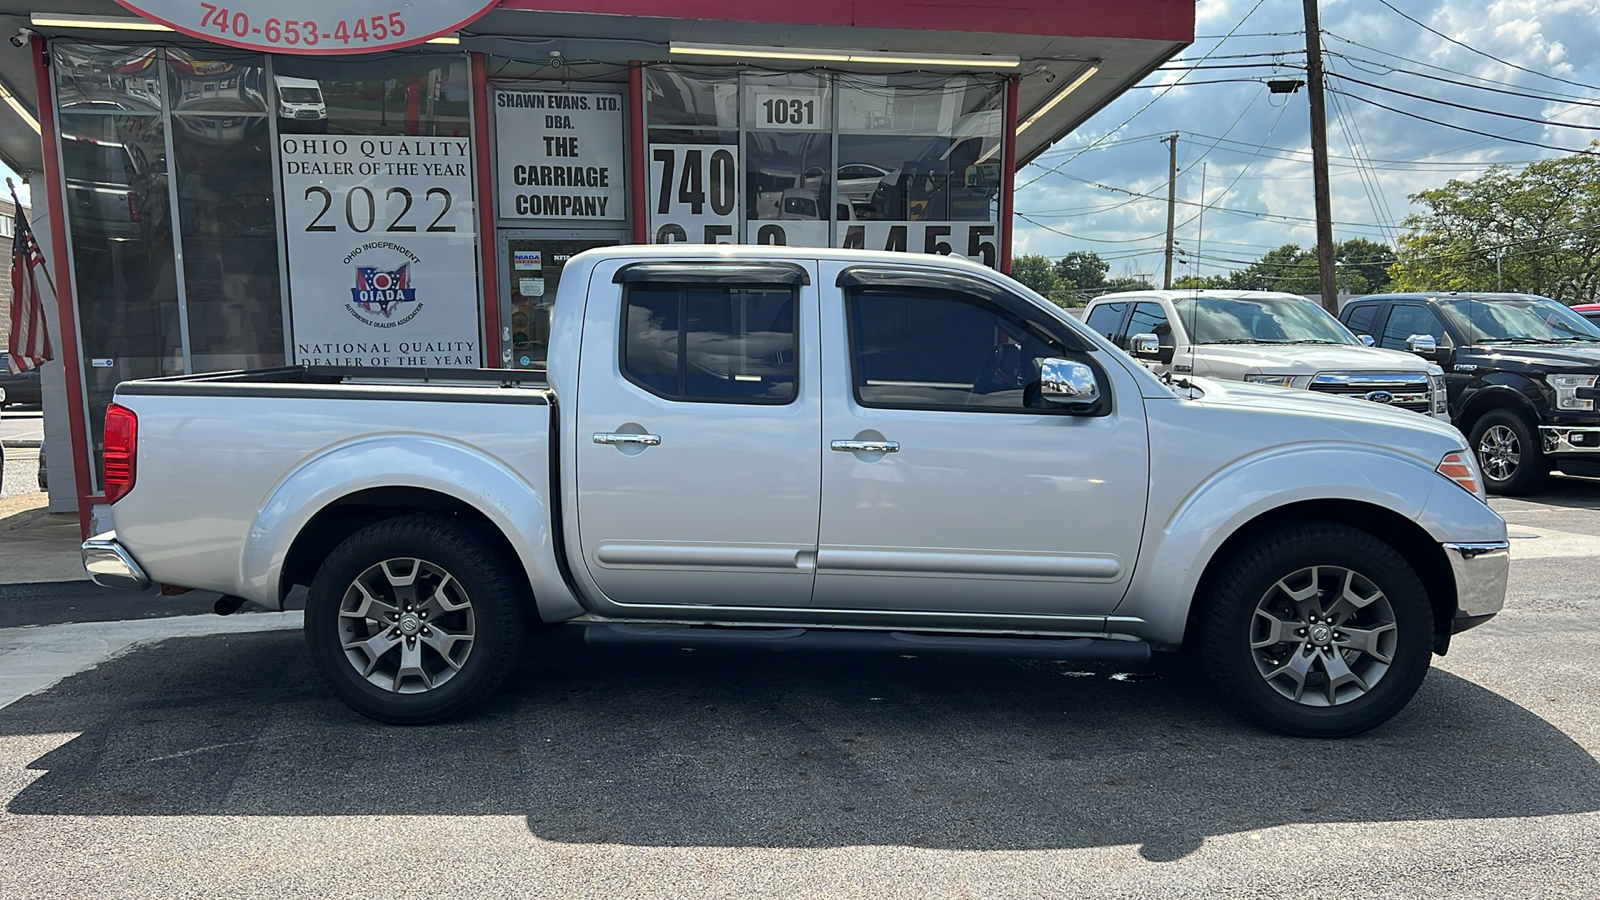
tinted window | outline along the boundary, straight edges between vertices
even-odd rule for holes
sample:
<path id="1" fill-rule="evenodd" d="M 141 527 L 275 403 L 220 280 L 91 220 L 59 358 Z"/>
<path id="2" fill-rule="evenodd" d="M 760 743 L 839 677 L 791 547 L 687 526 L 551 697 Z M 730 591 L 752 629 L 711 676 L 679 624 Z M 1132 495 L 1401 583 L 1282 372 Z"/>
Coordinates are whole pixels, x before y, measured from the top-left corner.
<path id="1" fill-rule="evenodd" d="M 1406 340 L 1413 334 L 1428 334 L 1434 337 L 1439 346 L 1446 346 L 1449 342 L 1441 323 L 1430 309 L 1418 305 L 1403 304 L 1393 306 L 1379 345 L 1386 349 L 1407 350 Z"/>
<path id="2" fill-rule="evenodd" d="M 625 295 L 622 363 L 623 373 L 630 381 L 664 398 L 689 401 L 783 404 L 796 398 L 796 309 L 794 288 L 782 287 L 644 283 L 629 286 Z"/>
<path id="3" fill-rule="evenodd" d="M 984 299 L 952 292 L 891 289 L 855 289 L 847 297 L 855 397 L 862 406 L 952 409 L 972 411 L 1018 411 L 1042 408 L 1038 387 L 1039 361 L 1064 355 L 1064 348 L 1031 325 Z"/>
<path id="4" fill-rule="evenodd" d="M 1350 307 L 1346 312 L 1344 321 L 1348 329 L 1354 334 L 1359 335 L 1363 334 L 1372 335 L 1373 323 L 1374 316 L 1379 308 L 1379 304 L 1364 304 Z"/>
<path id="5" fill-rule="evenodd" d="M 1085 321 L 1089 327 L 1109 340 L 1115 341 L 1117 337 L 1116 332 L 1124 311 L 1127 309 L 1128 304 L 1124 302 L 1118 303 L 1106 303 L 1096 307 L 1090 311 Z"/>
<path id="6" fill-rule="evenodd" d="M 1140 302 L 1135 305 L 1125 333 L 1129 338 L 1137 334 L 1155 334 L 1159 340 L 1159 345 L 1165 348 L 1174 347 L 1171 326 L 1163 309 L 1159 303 L 1149 302 Z"/>

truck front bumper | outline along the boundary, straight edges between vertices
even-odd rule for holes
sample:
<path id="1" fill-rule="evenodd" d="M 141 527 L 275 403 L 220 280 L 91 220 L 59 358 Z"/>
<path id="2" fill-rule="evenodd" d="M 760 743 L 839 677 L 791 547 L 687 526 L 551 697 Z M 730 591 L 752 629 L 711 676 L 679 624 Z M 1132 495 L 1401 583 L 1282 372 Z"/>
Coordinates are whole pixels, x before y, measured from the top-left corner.
<path id="1" fill-rule="evenodd" d="M 1510 566 L 1509 541 L 1464 543 L 1447 542 L 1443 544 L 1452 569 L 1457 595 L 1456 614 L 1449 630 L 1453 634 L 1481 624 L 1502 610 L 1507 591 Z"/>
<path id="2" fill-rule="evenodd" d="M 1559 456 L 1581 455 L 1588 458 L 1600 459 L 1600 427 L 1590 426 L 1539 426 L 1545 455 Z"/>
<path id="3" fill-rule="evenodd" d="M 117 540 L 115 531 L 109 531 L 90 538 L 82 544 L 81 551 L 84 568 L 96 585 L 124 590 L 141 591 L 148 589 L 152 582 L 131 555 Z"/>

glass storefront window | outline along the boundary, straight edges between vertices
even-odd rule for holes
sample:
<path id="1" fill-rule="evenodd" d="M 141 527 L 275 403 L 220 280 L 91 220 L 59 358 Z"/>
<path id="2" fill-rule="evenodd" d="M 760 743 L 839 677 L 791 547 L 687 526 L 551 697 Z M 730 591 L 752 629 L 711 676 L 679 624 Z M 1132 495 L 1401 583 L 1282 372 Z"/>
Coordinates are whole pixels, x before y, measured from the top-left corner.
<path id="1" fill-rule="evenodd" d="M 183 358 L 176 275 L 168 201 L 168 178 L 162 117 L 65 113 L 60 118 L 63 172 L 82 349 L 93 458 L 99 475 L 104 414 L 117 384 L 123 380 L 183 373 Z"/>
<path id="2" fill-rule="evenodd" d="M 194 371 L 214 371 L 283 365 L 284 334 L 270 133 L 266 116 L 175 115 L 172 121 L 180 215 L 191 362 Z"/>
<path id="3" fill-rule="evenodd" d="M 828 79 L 807 72 L 780 75 L 747 76 L 743 85 L 745 124 L 744 160 L 746 225 L 744 242 L 779 245 L 826 246 L 830 243 L 830 223 L 833 219 L 831 97 Z"/>
<path id="4" fill-rule="evenodd" d="M 53 40 L 51 50 L 59 107 L 62 112 L 159 113 L 162 107 L 158 49 L 143 48 L 77 45 Z"/>
<path id="5" fill-rule="evenodd" d="M 280 130 L 289 133 L 313 132 L 334 134 L 468 137 L 471 132 L 469 115 L 470 93 L 469 67 L 464 56 L 427 55 L 368 58 L 336 58 L 274 57 L 274 73 Z"/>
<path id="6" fill-rule="evenodd" d="M 242 114 L 265 114 L 268 110 L 265 71 L 261 57 L 253 55 L 218 56 L 229 52 L 223 48 L 201 57 L 177 48 L 167 48 L 166 55 L 168 66 L 168 96 L 171 110 L 176 113 L 207 112 Z"/>

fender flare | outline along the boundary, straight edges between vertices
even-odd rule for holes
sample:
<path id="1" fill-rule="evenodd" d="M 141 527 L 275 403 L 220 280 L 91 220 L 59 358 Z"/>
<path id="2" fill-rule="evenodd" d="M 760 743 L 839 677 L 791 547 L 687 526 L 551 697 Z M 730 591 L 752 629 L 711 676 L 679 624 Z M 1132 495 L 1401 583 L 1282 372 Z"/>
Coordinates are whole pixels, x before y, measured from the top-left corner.
<path id="1" fill-rule="evenodd" d="M 548 504 L 538 489 L 507 464 L 459 442 L 436 436 L 390 434 L 363 437 L 326 448 L 286 474 L 270 491 L 255 516 L 241 552 L 238 579 L 242 596 L 272 608 L 281 607 L 281 573 L 291 548 L 309 522 L 330 505 L 353 494 L 369 489 L 402 487 L 426 489 L 456 499 L 478 511 L 503 534 L 518 557 L 531 586 L 541 619 L 556 620 L 583 612 L 561 580 L 555 559 Z"/>
<path id="2" fill-rule="evenodd" d="M 1512 406 L 1529 414 L 1536 423 L 1542 418 L 1543 390 L 1537 381 L 1523 374 L 1502 372 L 1492 374 L 1479 381 L 1464 398 L 1460 411 L 1455 417 L 1456 421 L 1465 424 L 1471 423 L 1482 416 L 1487 408 L 1502 406 Z"/>
<path id="3" fill-rule="evenodd" d="M 1418 459 L 1381 447 L 1348 443 L 1325 442 L 1274 448 L 1236 460 L 1199 484 L 1160 522 L 1155 511 L 1147 518 L 1145 542 L 1130 587 L 1113 615 L 1139 618 L 1146 623 L 1141 629 L 1152 642 L 1180 644 L 1201 577 L 1223 543 L 1259 517 L 1295 503 L 1335 499 L 1382 507 L 1416 523 L 1422 516 L 1440 478 Z"/>

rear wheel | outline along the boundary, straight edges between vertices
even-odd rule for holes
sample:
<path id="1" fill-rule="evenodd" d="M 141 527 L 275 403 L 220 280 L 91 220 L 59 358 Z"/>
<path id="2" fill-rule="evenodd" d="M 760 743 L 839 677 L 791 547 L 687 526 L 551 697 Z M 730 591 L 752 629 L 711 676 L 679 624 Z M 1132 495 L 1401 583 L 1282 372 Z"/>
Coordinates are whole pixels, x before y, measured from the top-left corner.
<path id="1" fill-rule="evenodd" d="M 1537 430 L 1526 418 L 1511 410 L 1499 409 L 1486 414 L 1474 424 L 1469 439 L 1485 478 L 1485 487 L 1490 494 L 1519 495 L 1531 493 L 1544 486 L 1551 466 L 1542 451 Z"/>
<path id="2" fill-rule="evenodd" d="M 526 590 L 509 572 L 508 563 L 479 530 L 440 516 L 416 515 L 382 521 L 354 533 L 331 553 L 315 575 L 306 603 L 305 636 L 313 657 L 337 695 L 358 712 L 397 725 L 435 722 L 470 709 L 501 684 L 519 657 L 525 630 Z"/>
<path id="3" fill-rule="evenodd" d="M 1427 673 L 1432 644 L 1432 612 L 1425 589 L 1412 568 L 1392 547 L 1364 531 L 1333 523 L 1307 523 L 1283 527 L 1261 537 L 1224 563 L 1225 571 L 1211 583 L 1200 631 L 1200 650 L 1213 683 L 1248 715 L 1275 730 L 1302 736 L 1339 737 L 1363 732 L 1388 720 L 1412 698 Z"/>

